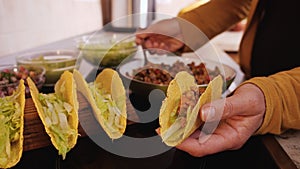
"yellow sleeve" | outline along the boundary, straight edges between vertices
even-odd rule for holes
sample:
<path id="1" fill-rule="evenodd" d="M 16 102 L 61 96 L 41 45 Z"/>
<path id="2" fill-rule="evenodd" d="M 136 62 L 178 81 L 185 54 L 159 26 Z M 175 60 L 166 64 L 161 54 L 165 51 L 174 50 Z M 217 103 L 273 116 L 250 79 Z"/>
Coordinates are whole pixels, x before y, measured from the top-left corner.
<path id="1" fill-rule="evenodd" d="M 212 0 L 207 3 L 187 12 L 183 13 L 179 13 L 177 18 L 183 34 L 184 41 L 191 49 L 195 50 L 205 43 L 210 39 L 216 35 L 226 30 L 233 25 L 237 23 L 243 19 L 247 17 L 251 4 L 251 0 Z M 200 29 L 201 33 L 198 33 Z M 204 34 L 206 38 L 203 37 Z"/>
<path id="2" fill-rule="evenodd" d="M 280 134 L 288 129 L 300 129 L 300 67 L 298 67 L 288 71 L 284 71 L 267 77 L 260 77 L 252 78 L 244 83 L 252 83 L 258 86 L 263 92 L 265 97 L 266 105 L 266 111 L 264 119 L 262 125 L 256 133 L 257 134 L 266 134 L 264 133 Z"/>

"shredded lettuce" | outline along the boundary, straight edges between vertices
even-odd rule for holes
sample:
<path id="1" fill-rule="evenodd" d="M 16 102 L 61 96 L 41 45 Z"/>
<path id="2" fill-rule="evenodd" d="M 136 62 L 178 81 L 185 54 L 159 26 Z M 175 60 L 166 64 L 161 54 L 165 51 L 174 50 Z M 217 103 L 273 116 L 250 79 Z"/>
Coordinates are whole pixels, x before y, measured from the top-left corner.
<path id="1" fill-rule="evenodd" d="M 124 127 L 121 124 L 121 112 L 116 103 L 112 98 L 111 94 L 104 93 L 96 87 L 94 83 L 90 83 L 89 86 L 90 89 L 96 102 L 97 106 L 99 109 L 101 113 L 101 116 L 105 119 L 104 124 L 109 128 L 111 132 L 120 132 L 118 131 Z"/>
<path id="2" fill-rule="evenodd" d="M 12 94 L 14 95 L 3 97 L 5 98 L 0 98 L 0 164 L 4 165 L 8 163 L 11 153 L 11 145 L 20 138 L 21 117 L 21 110 L 20 106 L 18 102 L 16 102 L 16 98 L 19 97 L 17 93 Z"/>
<path id="3" fill-rule="evenodd" d="M 170 114 L 169 123 L 172 124 L 174 123 L 178 116 L 178 112 L 179 106 L 175 106 L 171 112 Z M 180 99 L 176 100 L 174 104 L 177 105 L 179 105 Z"/>
<path id="4" fill-rule="evenodd" d="M 162 137 L 163 141 L 167 140 L 171 141 L 175 141 L 179 139 L 183 136 L 184 132 L 184 131 L 186 124 L 185 124 L 187 119 L 189 118 L 189 114 L 190 114 L 192 110 L 191 106 L 189 106 L 186 112 L 186 113 L 180 115 L 180 117 L 177 113 L 177 116 L 173 116 L 171 117 L 176 118 L 169 128 L 165 131 L 167 132 L 162 133 Z"/>
<path id="5" fill-rule="evenodd" d="M 46 127 L 51 131 L 56 142 L 58 146 L 59 154 L 63 156 L 64 160 L 67 153 L 70 149 L 68 146 L 69 137 L 71 137 L 77 134 L 75 130 L 71 128 L 68 122 L 68 116 L 73 109 L 73 107 L 68 103 L 63 101 L 54 93 L 48 94 L 44 94 L 40 93 L 39 95 L 39 99 L 43 107 L 43 111 L 45 118 Z"/>

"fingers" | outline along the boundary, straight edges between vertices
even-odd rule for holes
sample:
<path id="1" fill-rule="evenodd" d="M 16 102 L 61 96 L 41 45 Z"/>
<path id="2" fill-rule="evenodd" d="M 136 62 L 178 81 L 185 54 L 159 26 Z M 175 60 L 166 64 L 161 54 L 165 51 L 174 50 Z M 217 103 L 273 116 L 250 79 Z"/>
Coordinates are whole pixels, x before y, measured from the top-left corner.
<path id="1" fill-rule="evenodd" d="M 149 34 L 145 33 L 143 34 L 136 34 L 136 36 L 135 41 L 137 45 L 142 45 L 146 39 L 147 39 L 151 36 Z"/>
<path id="2" fill-rule="evenodd" d="M 143 46 L 144 50 L 146 49 L 152 54 L 166 54 L 167 49 L 163 42 L 160 43 L 156 41 L 153 41 L 149 39 L 143 41 L 141 45 Z"/>
<path id="3" fill-rule="evenodd" d="M 136 39 L 136 43 L 142 45 L 144 49 L 145 48 L 149 50 L 148 51 L 152 54 L 156 53 L 157 54 L 166 54 L 171 52 L 175 52 L 184 45 L 182 44 L 184 43 L 179 43 L 174 40 L 171 39 L 171 38 L 164 36 L 159 37 L 158 35 L 151 35 L 151 37 L 142 40 L 140 39 Z"/>
<path id="4" fill-rule="evenodd" d="M 239 87 L 232 96 L 229 97 L 224 99 L 220 99 L 204 105 L 201 108 L 200 112 L 200 116 L 203 121 L 214 121 L 222 119 L 226 119 L 233 116 L 238 115 L 248 115 L 246 116 L 252 115 L 263 114 L 265 111 L 265 103 L 264 96 L 260 89 L 256 86 L 252 84 L 246 84 Z"/>
<path id="5" fill-rule="evenodd" d="M 179 149 L 187 152 L 193 156 L 197 157 L 201 157 L 207 155 L 212 154 L 223 151 L 231 148 L 231 143 L 224 139 L 222 136 L 213 134 L 214 135 L 209 136 L 209 137 L 204 143 L 200 143 L 197 138 L 193 138 L 191 137 L 187 138 L 184 142 L 177 146 L 175 147 Z"/>
<path id="6" fill-rule="evenodd" d="M 160 128 L 158 128 L 156 129 L 155 130 L 158 135 L 160 135 Z"/>
<path id="7" fill-rule="evenodd" d="M 143 38 L 142 38 L 136 36 L 135 42 L 137 45 L 141 45 L 143 41 Z"/>
<path id="8" fill-rule="evenodd" d="M 200 114 L 201 119 L 208 122 L 215 121 L 228 118 L 237 115 L 243 115 L 243 113 L 251 108 L 249 104 L 247 103 L 249 103 L 248 99 L 249 99 L 248 95 L 245 95 L 235 94 L 230 97 L 213 101 L 213 102 L 206 104 L 201 107 Z"/>
<path id="9" fill-rule="evenodd" d="M 207 130 L 214 133 L 207 135 L 203 132 L 198 136 L 194 135 L 188 138 L 181 144 L 177 146 L 177 148 L 187 152 L 194 156 L 199 157 L 220 152 L 227 150 L 237 149 L 241 147 L 257 129 L 261 124 L 263 120 L 263 116 L 265 111 L 265 101 L 264 96 L 261 90 L 256 86 L 252 84 L 244 84 L 238 88 L 232 96 L 225 99 L 220 99 L 207 104 L 203 105 L 200 111 L 200 115 L 203 121 L 211 122 L 207 124 L 218 123 L 217 128 L 212 130 Z M 204 125 L 201 131 L 206 131 Z"/>
<path id="10" fill-rule="evenodd" d="M 151 33 L 144 31 L 142 31 L 138 33 L 137 32 L 135 41 L 137 45 L 142 45 L 144 49 L 145 48 L 149 49 L 150 53 L 165 54 L 169 52 L 175 52 L 179 49 L 184 46 L 184 43 L 174 37 L 165 35 L 163 34 L 155 33 Z"/>
<path id="11" fill-rule="evenodd" d="M 200 157 L 228 150 L 238 149 L 239 148 L 245 143 L 246 139 L 237 139 L 235 133 L 228 130 L 220 129 L 223 131 L 218 131 L 213 134 L 209 135 L 205 135 L 202 131 L 200 136 L 200 131 L 194 134 L 193 136 L 186 139 L 186 140 L 176 147 L 177 148 L 186 152 L 187 152 L 193 156 Z"/>
<path id="12" fill-rule="evenodd" d="M 202 120 L 208 122 L 215 121 L 228 118 L 238 114 L 244 111 L 245 108 L 243 100 L 245 100 L 236 95 L 233 97 L 229 97 L 224 99 L 220 99 L 207 104 L 203 105 L 200 111 L 200 115 Z"/>
<path id="13" fill-rule="evenodd" d="M 151 33 L 148 33 L 150 32 L 146 30 L 148 29 L 144 29 L 138 28 L 138 29 L 135 34 L 136 38 L 135 41 L 137 45 L 141 45 L 145 42 L 144 41 L 150 37 L 151 37 Z"/>

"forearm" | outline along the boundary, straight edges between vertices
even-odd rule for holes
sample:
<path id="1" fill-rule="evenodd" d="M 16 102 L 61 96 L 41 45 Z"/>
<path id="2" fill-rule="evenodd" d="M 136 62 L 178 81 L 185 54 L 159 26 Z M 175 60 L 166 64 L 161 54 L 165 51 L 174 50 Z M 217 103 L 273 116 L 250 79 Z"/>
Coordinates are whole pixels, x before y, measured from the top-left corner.
<path id="1" fill-rule="evenodd" d="M 211 0 L 211 1 L 191 11 L 178 15 L 179 19 L 180 27 L 181 27 L 185 43 L 194 50 L 198 48 L 216 35 L 226 30 L 233 25 L 238 22 L 247 17 L 251 4 L 251 0 Z M 198 33 L 200 29 L 201 33 Z"/>
<path id="2" fill-rule="evenodd" d="M 244 83 L 252 83 L 258 86 L 263 92 L 265 96 L 266 106 L 266 111 L 263 123 L 259 129 L 255 134 L 264 134 L 266 133 L 279 134 L 283 132 L 288 129 L 300 129 L 300 71 L 300 67 L 287 71 L 281 72 L 268 77 L 259 77 L 251 79 Z"/>

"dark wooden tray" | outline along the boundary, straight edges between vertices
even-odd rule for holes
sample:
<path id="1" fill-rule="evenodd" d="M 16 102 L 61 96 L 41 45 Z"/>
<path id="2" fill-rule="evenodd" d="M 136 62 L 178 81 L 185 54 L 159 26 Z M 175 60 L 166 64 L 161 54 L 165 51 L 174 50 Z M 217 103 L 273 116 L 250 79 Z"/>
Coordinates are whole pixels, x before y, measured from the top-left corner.
<path id="1" fill-rule="evenodd" d="M 62 160 L 60 156 L 58 156 L 56 151 L 51 144 L 49 136 L 45 132 L 44 127 L 40 120 L 31 98 L 26 99 L 25 118 L 24 143 L 24 151 L 22 159 L 14 169 L 23 168 L 29 168 L 33 169 L 38 168 L 57 168 L 61 169 L 76 168 L 84 169 L 87 168 L 142 168 L 168 168 L 172 169 L 191 168 L 255 168 L 267 169 L 282 168 L 296 169 L 296 166 L 280 146 L 272 135 L 260 136 L 253 136 L 241 149 L 233 151 L 227 151 L 200 158 L 193 157 L 179 150 L 173 149 L 163 154 L 147 158 L 143 158 L 139 159 L 122 157 L 110 153 L 104 150 L 93 142 L 86 134 L 85 130 L 98 132 L 101 127 L 97 123 L 86 99 L 80 94 L 78 94 L 79 108 L 79 120 L 84 123 L 85 131 L 79 122 L 79 135 L 77 146 L 69 153 L 66 160 Z M 128 125 L 125 134 L 129 136 L 142 137 L 155 134 L 153 131 L 153 126 L 149 126 L 139 123 L 128 121 Z M 138 121 L 138 117 L 135 109 L 128 98 L 127 105 L 127 111 L 129 119 L 134 119 Z M 32 161 L 33 158 L 37 160 Z"/>

